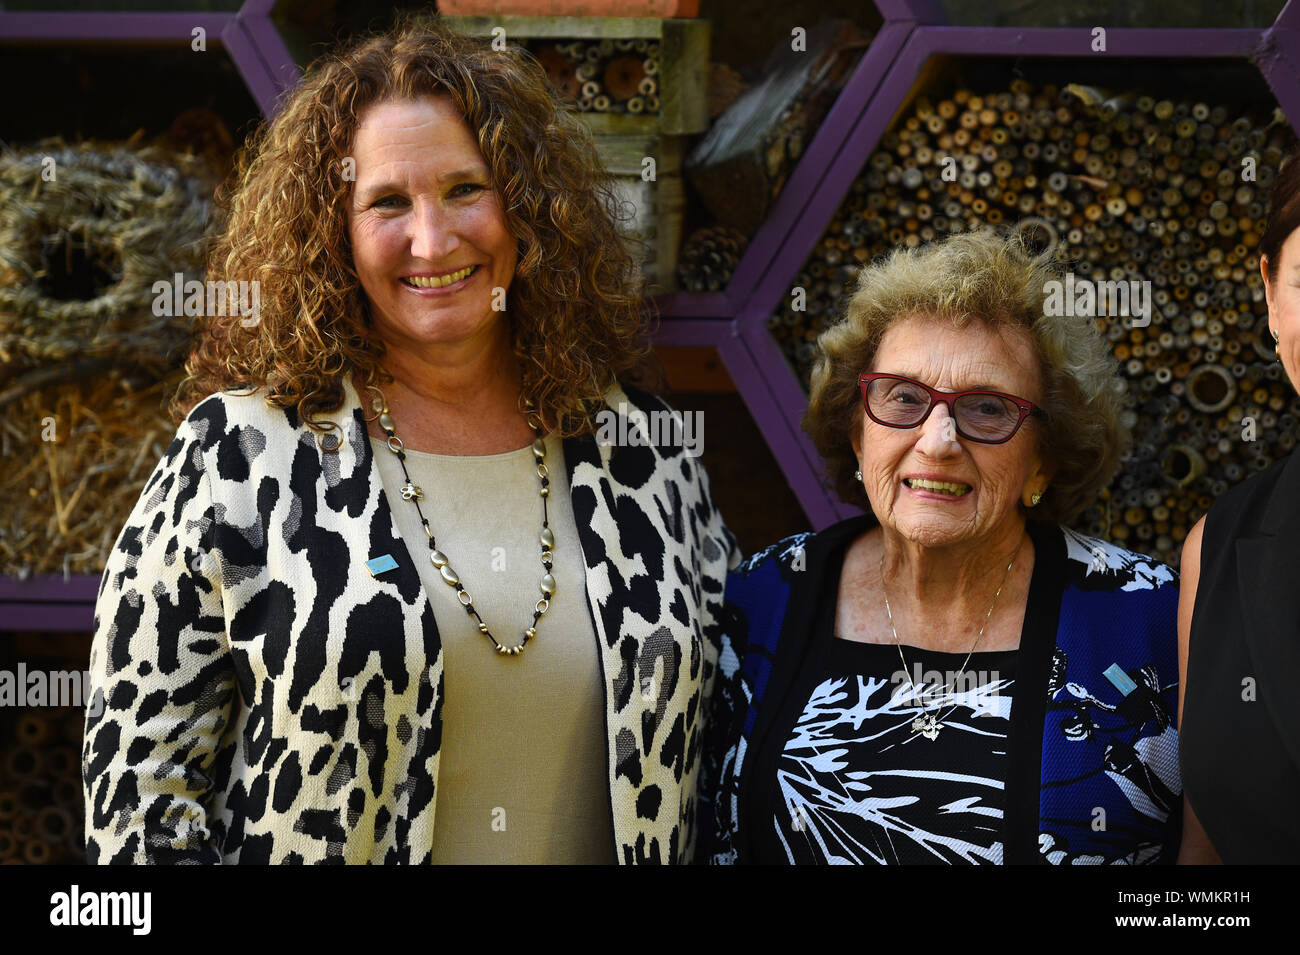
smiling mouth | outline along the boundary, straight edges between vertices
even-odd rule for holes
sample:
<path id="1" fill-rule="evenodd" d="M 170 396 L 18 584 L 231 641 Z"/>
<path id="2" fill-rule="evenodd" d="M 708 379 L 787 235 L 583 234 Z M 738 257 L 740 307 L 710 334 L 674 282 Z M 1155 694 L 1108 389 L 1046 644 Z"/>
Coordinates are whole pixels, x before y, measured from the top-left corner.
<path id="1" fill-rule="evenodd" d="M 965 484 L 950 482 L 942 482 L 918 478 L 903 479 L 905 484 L 910 488 L 945 494 L 956 497 L 960 497 L 971 491 L 971 487 Z"/>
<path id="2" fill-rule="evenodd" d="M 437 277 L 427 276 L 407 276 L 402 278 L 403 283 L 416 288 L 437 288 L 449 286 L 466 278 L 479 268 L 475 265 L 446 275 Z"/>

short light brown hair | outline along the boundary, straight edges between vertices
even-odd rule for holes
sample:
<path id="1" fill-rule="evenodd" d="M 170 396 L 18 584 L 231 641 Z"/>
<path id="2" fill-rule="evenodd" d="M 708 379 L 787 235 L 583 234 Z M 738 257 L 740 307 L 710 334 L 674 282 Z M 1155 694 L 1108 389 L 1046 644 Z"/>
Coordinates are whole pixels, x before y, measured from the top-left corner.
<path id="1" fill-rule="evenodd" d="M 1056 472 L 1039 505 L 1027 511 L 1029 517 L 1067 524 L 1079 516 L 1113 478 L 1130 437 L 1120 421 L 1124 391 L 1115 359 L 1093 318 L 1045 315 L 1046 283 L 1059 277 L 1043 256 L 1033 257 L 1016 232 L 998 233 L 990 228 L 956 235 L 916 249 L 901 248 L 861 270 L 842 318 L 822 333 L 812 376 L 810 402 L 802 423 L 824 459 L 831 484 L 844 501 L 870 510 L 866 492 L 853 473 L 859 468 L 850 439 L 861 427 L 863 411 L 858 378 L 870 370 L 884 334 L 899 320 L 919 315 L 948 318 L 959 328 L 976 319 L 994 328 L 1023 328 L 1029 332 L 1038 359 L 1042 392 L 1038 403 L 1048 415 L 1038 426 L 1040 456 Z"/>

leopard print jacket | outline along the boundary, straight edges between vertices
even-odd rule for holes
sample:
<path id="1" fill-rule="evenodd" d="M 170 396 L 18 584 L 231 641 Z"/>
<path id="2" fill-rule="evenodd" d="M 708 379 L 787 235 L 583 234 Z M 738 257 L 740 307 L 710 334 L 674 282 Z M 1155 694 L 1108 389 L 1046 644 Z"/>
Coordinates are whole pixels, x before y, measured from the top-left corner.
<path id="1" fill-rule="evenodd" d="M 292 410 L 269 407 L 257 392 L 223 392 L 206 397 L 181 423 L 114 544 L 97 594 L 83 763 L 87 854 L 92 863 L 430 863 L 436 810 L 443 695 L 443 658 L 434 615 L 381 485 L 357 392 L 347 379 L 345 406 L 327 416 L 341 427 L 319 441 Z M 589 437 L 565 440 L 564 449 L 604 681 L 608 785 L 617 857 L 624 864 L 690 861 L 696 836 L 697 785 L 705 707 L 717 667 L 723 581 L 741 555 L 713 502 L 703 466 L 679 446 L 610 444 Z M 663 402 L 635 389 L 615 387 L 606 398 L 616 415 L 665 410 Z M 398 568 L 373 577 L 362 562 L 385 553 L 398 558 Z"/>

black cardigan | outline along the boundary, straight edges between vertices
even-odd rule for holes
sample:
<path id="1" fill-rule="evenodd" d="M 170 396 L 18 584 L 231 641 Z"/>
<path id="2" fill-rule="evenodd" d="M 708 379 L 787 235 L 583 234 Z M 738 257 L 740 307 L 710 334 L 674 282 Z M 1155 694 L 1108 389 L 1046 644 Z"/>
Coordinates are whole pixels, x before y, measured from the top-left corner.
<path id="1" fill-rule="evenodd" d="M 1229 490 L 1210 509 L 1203 528 L 1199 582 L 1191 628 L 1180 751 L 1187 798 L 1224 863 L 1300 863 L 1300 716 L 1300 560 L 1300 455 L 1292 455 Z"/>

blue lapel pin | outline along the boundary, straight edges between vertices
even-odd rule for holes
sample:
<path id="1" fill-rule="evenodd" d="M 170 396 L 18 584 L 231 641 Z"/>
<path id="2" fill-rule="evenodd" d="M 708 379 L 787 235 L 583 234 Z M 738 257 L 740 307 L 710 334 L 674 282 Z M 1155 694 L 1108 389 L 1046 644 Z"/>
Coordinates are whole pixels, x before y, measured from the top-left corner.
<path id="1" fill-rule="evenodd" d="M 1123 696 L 1127 697 L 1137 688 L 1136 684 L 1120 666 L 1116 663 L 1107 668 L 1103 673 L 1107 678 Z"/>
<path id="2" fill-rule="evenodd" d="M 398 564 L 391 554 L 386 554 L 365 561 L 365 565 L 373 577 L 392 569 L 396 568 Z"/>

